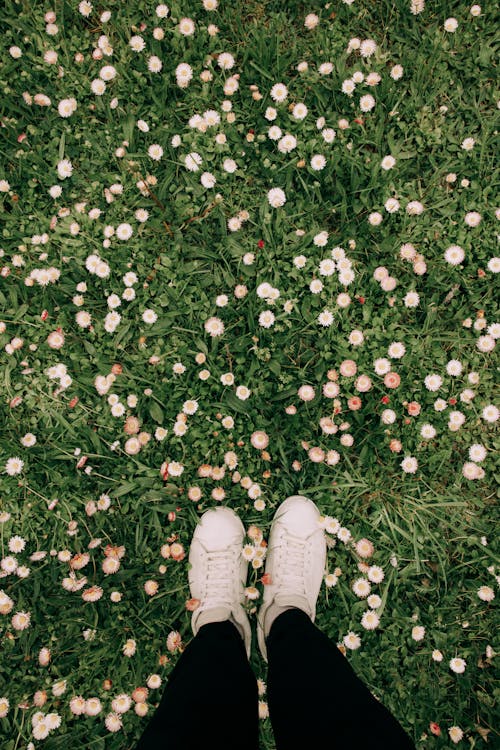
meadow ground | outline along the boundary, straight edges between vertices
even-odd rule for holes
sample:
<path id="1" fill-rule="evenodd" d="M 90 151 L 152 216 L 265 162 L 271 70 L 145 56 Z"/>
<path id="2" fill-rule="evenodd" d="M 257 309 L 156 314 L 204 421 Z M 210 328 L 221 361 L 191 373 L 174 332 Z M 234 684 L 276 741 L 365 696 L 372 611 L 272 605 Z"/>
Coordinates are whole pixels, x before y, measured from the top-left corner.
<path id="1" fill-rule="evenodd" d="M 168 3 L 6 0 L 3 12 L 0 195 L 1 218 L 0 345 L 2 432 L 0 440 L 0 743 L 3 750 L 39 747 L 120 750 L 134 747 L 184 646 L 191 639 L 188 546 L 200 512 L 219 503 L 236 509 L 248 531 L 249 576 L 245 602 L 254 623 L 263 585 L 266 541 L 275 508 L 291 493 L 313 498 L 323 514 L 330 552 L 316 620 L 414 739 L 418 750 L 494 747 L 496 698 L 498 542 L 494 537 L 497 410 L 494 391 L 498 321 L 498 109 L 495 21 L 490 4 L 389 0 L 318 3 L 195 0 Z M 254 640 L 253 667 L 261 681 L 262 748 L 274 748 L 265 692 L 266 670 Z"/>

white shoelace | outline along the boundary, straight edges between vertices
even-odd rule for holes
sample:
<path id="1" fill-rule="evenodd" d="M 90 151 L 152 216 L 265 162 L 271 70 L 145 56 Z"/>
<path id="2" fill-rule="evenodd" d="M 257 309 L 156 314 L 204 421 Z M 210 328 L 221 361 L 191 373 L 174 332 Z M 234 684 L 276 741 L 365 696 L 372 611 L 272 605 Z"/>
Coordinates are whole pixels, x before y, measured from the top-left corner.
<path id="1" fill-rule="evenodd" d="M 305 578 L 306 561 L 308 541 L 293 535 L 289 532 L 285 533 L 281 541 L 279 556 L 279 567 L 280 575 L 279 588 L 280 594 L 298 594 L 307 598 L 307 592 Z"/>
<path id="2" fill-rule="evenodd" d="M 202 605 L 203 609 L 208 609 L 226 604 L 230 606 L 234 604 L 236 572 L 236 564 L 237 560 L 236 551 L 240 554 L 240 547 L 230 547 L 224 550 L 211 551 L 207 552 L 207 561 L 203 603 Z"/>

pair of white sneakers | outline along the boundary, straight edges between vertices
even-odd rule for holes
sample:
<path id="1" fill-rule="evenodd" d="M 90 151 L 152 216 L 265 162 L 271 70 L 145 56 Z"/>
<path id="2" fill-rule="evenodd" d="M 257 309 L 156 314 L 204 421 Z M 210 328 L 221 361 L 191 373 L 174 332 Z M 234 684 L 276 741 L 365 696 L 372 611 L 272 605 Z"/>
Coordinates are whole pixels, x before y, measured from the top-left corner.
<path id="1" fill-rule="evenodd" d="M 296 495 L 288 498 L 277 509 L 271 528 L 268 544 L 265 571 L 270 581 L 264 588 L 264 594 L 257 620 L 257 632 L 260 651 L 267 662 L 266 640 L 275 617 L 290 608 L 300 608 L 314 621 L 316 614 L 316 604 L 324 573 L 326 561 L 326 543 L 324 531 L 320 524 L 321 513 L 311 500 L 303 496 Z M 200 605 L 192 614 L 192 628 L 195 636 L 204 623 L 232 620 L 244 640 L 248 658 L 251 651 L 251 629 L 249 619 L 242 605 L 245 597 L 248 563 L 242 556 L 245 528 L 234 511 L 226 507 L 218 507 L 204 512 L 195 530 L 191 544 L 189 558 L 189 583 L 192 597 L 200 600 Z"/>

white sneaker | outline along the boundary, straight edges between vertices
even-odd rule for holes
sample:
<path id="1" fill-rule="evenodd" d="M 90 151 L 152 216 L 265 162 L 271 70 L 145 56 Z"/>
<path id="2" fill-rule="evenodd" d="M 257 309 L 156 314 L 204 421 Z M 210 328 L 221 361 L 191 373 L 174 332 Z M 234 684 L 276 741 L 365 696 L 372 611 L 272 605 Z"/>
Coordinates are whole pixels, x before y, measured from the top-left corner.
<path id="1" fill-rule="evenodd" d="M 242 550 L 245 531 L 243 524 L 234 511 L 226 507 L 218 507 L 206 511 L 202 516 L 195 530 L 191 543 L 189 557 L 190 568 L 188 578 L 192 597 L 200 600 L 200 606 L 193 612 L 191 625 L 195 636 L 203 624 L 229 620 L 236 625 L 245 643 L 248 658 L 250 658 L 251 638 L 251 629 L 247 614 L 241 604 L 244 599 L 244 588 L 246 584 L 248 563 L 242 556 Z"/>
<path id="2" fill-rule="evenodd" d="M 257 630 L 259 647 L 264 658 L 267 662 L 267 652 L 265 640 L 269 634 L 272 623 L 281 612 L 290 608 L 300 608 L 314 621 L 316 613 L 316 604 L 325 569 L 326 559 L 326 542 L 323 529 L 319 524 L 320 512 L 311 500 L 303 496 L 291 496 L 284 501 L 277 510 L 271 528 L 267 552 L 265 572 L 270 574 L 270 584 L 265 586 L 263 600 L 258 616 Z"/>

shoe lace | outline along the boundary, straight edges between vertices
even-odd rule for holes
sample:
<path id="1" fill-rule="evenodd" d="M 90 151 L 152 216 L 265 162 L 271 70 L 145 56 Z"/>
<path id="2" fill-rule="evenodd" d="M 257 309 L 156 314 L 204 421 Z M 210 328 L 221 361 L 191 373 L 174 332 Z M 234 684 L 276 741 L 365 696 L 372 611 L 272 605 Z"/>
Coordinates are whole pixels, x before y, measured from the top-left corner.
<path id="1" fill-rule="evenodd" d="M 280 560 L 284 559 L 285 564 L 280 566 L 280 580 L 279 585 L 281 594 L 289 593 L 302 595 L 307 597 L 307 591 L 305 577 L 305 572 L 307 564 L 308 552 L 308 541 L 294 535 L 289 532 L 284 537 L 280 551 Z"/>
<path id="2" fill-rule="evenodd" d="M 205 586 L 205 594 L 202 608 L 207 609 L 214 606 L 219 606 L 223 603 L 230 605 L 234 602 L 234 588 L 236 577 L 236 571 L 237 553 L 241 552 L 240 548 L 230 547 L 224 550 L 207 551 Z"/>

